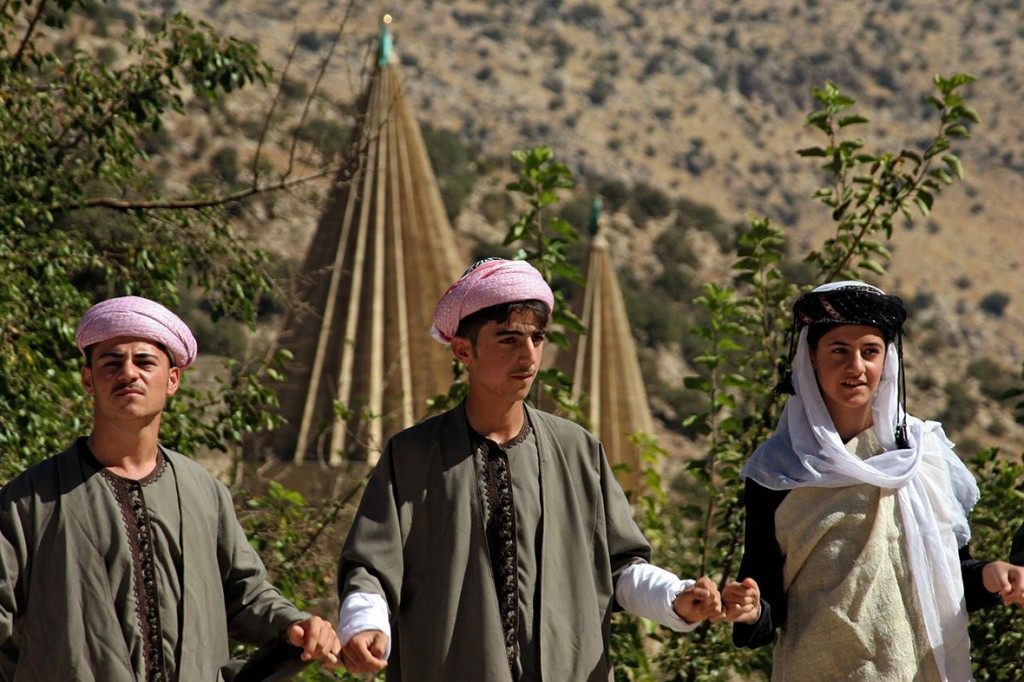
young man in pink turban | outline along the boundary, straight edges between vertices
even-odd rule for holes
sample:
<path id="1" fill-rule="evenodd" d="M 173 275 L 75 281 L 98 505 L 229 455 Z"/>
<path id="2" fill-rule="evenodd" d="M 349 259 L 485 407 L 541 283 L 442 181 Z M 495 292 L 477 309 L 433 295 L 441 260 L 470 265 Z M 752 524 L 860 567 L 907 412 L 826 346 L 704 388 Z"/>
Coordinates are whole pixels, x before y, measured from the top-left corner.
<path id="1" fill-rule="evenodd" d="M 632 519 L 630 507 L 610 468 L 600 443 L 580 426 L 525 404 L 540 363 L 554 295 L 539 272 L 526 262 L 491 259 L 475 265 L 448 290 L 436 307 L 432 335 L 450 348 L 469 373 L 469 396 L 456 408 L 397 434 L 388 444 L 368 484 L 342 553 L 340 567 L 342 663 L 352 672 L 387 670 L 388 681 L 610 680 L 609 631 L 612 611 L 622 608 L 684 632 L 721 610 L 717 588 L 709 579 L 685 580 L 648 563 L 651 549 Z"/>
<path id="2" fill-rule="evenodd" d="M 63 452 L 27 470 L 0 491 L 0 679 L 48 682 L 59 680 L 110 682 L 288 679 L 310 660 L 335 660 L 341 646 L 332 626 L 321 618 L 302 613 L 267 581 L 264 567 L 239 526 L 228 490 L 195 462 L 159 445 L 158 434 L 164 404 L 178 390 L 180 375 L 196 360 L 197 344 L 186 324 L 160 304 L 130 295 L 101 302 L 87 312 L 77 328 L 77 344 L 85 357 L 81 383 L 94 400 L 93 429 Z M 243 661 L 230 661 L 229 637 L 265 647 L 255 663 L 239 673 Z"/>

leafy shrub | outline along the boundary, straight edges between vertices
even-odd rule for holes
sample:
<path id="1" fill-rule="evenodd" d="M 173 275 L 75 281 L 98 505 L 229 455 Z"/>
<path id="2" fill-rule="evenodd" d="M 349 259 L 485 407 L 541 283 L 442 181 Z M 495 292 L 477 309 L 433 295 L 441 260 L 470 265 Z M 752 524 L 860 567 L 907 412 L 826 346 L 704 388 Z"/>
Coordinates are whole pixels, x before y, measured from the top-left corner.
<path id="1" fill-rule="evenodd" d="M 291 77 L 286 77 L 280 85 L 283 97 L 288 100 L 297 101 L 302 101 L 309 95 L 309 88 L 305 80 Z"/>
<path id="2" fill-rule="evenodd" d="M 294 132 L 299 139 L 309 143 L 326 159 L 334 159 L 340 155 L 348 140 L 350 133 L 349 129 L 338 122 L 327 118 L 315 118 L 308 121 L 300 128 Z"/>
<path id="3" fill-rule="evenodd" d="M 445 129 L 437 129 L 425 124 L 422 128 L 422 135 L 434 170 L 439 178 L 443 178 L 457 171 L 462 170 L 473 161 L 476 155 L 475 150 L 466 145 L 455 132 Z"/>
<path id="4" fill-rule="evenodd" d="M 564 90 L 564 83 L 563 79 L 553 74 L 552 74 L 545 77 L 542 81 L 542 85 L 544 88 L 557 95 L 561 95 Z"/>
<path id="5" fill-rule="evenodd" d="M 689 246 L 687 235 L 691 229 L 684 224 L 677 220 L 660 234 L 655 241 L 655 254 L 666 270 L 675 269 L 680 265 L 697 266 L 698 259 Z"/>
<path id="6" fill-rule="evenodd" d="M 696 60 L 708 66 L 713 67 L 715 66 L 715 53 L 714 48 L 709 45 L 700 45 L 693 50 L 693 55 Z"/>
<path id="7" fill-rule="evenodd" d="M 119 53 L 117 49 L 109 45 L 105 45 L 100 47 L 97 53 L 97 57 L 101 63 L 107 66 L 113 65 L 119 57 Z"/>
<path id="8" fill-rule="evenodd" d="M 919 291 L 908 303 L 909 313 L 911 317 L 916 317 L 916 313 L 926 310 L 932 306 L 935 300 L 935 296 L 931 292 L 923 291 Z"/>
<path id="9" fill-rule="evenodd" d="M 644 215 L 650 218 L 661 218 L 666 216 L 672 211 L 672 201 L 663 191 L 651 185 L 644 183 L 640 183 L 635 186 L 633 197 L 638 206 Z"/>
<path id="10" fill-rule="evenodd" d="M 630 197 L 630 191 L 626 184 L 620 180 L 614 179 L 608 179 L 599 183 L 597 190 L 603 199 L 605 210 L 612 212 L 619 210 L 627 201 Z"/>
<path id="11" fill-rule="evenodd" d="M 623 296 L 630 320 L 630 325 L 641 346 L 666 345 L 679 341 L 683 337 L 690 322 L 682 312 L 676 297 L 661 288 L 652 288 L 645 286 L 626 272 L 620 275 Z"/>
<path id="12" fill-rule="evenodd" d="M 677 212 L 676 223 L 678 227 L 685 230 L 694 229 L 710 233 L 725 251 L 734 247 L 737 230 L 727 227 L 714 207 L 687 199 L 682 198 L 675 201 L 675 205 Z"/>
<path id="13" fill-rule="evenodd" d="M 168 129 L 163 126 L 156 130 L 150 130 L 142 134 L 140 141 L 145 152 L 149 155 L 160 154 L 170 149 L 173 144 L 173 139 Z"/>
<path id="14" fill-rule="evenodd" d="M 211 156 L 210 163 L 211 170 L 229 183 L 233 182 L 237 179 L 239 170 L 238 149 L 233 146 L 226 146 L 221 148 Z"/>
<path id="15" fill-rule="evenodd" d="M 297 38 L 297 44 L 304 49 L 310 52 L 319 52 L 322 46 L 324 38 L 318 31 L 312 30 L 300 32 Z"/>
<path id="16" fill-rule="evenodd" d="M 497 42 L 504 42 L 504 32 L 500 26 L 491 26 L 481 30 L 481 36 Z"/>
<path id="17" fill-rule="evenodd" d="M 513 201 L 507 192 L 497 191 L 486 193 L 481 199 L 478 209 L 488 223 L 492 225 L 499 225 L 507 222 L 515 208 Z"/>
<path id="18" fill-rule="evenodd" d="M 440 191 L 447 215 L 450 221 L 454 221 L 461 212 L 474 187 L 477 177 L 475 173 L 469 169 L 463 169 L 450 174 L 441 181 Z"/>
<path id="19" fill-rule="evenodd" d="M 944 388 L 946 403 L 938 419 L 948 433 L 955 434 L 970 425 L 977 414 L 978 408 L 973 399 L 963 390 L 963 386 L 958 382 L 948 382 Z"/>
<path id="20" fill-rule="evenodd" d="M 998 400 L 1017 384 L 1017 378 L 1014 372 L 1003 367 L 989 357 L 984 357 L 971 361 L 966 368 L 966 375 L 979 381 L 981 392 L 991 399 Z"/>
<path id="21" fill-rule="evenodd" d="M 587 93 L 590 102 L 596 106 L 603 106 L 608 98 L 615 92 L 614 82 L 600 74 L 592 83 Z"/>
<path id="22" fill-rule="evenodd" d="M 604 21 L 604 15 L 600 5 L 585 2 L 568 9 L 566 13 L 566 23 L 584 26 L 596 24 Z"/>
<path id="23" fill-rule="evenodd" d="M 1002 317 L 1006 308 L 1010 302 L 1010 295 L 1001 291 L 993 291 L 983 297 L 980 302 L 980 308 L 985 312 L 996 317 Z"/>

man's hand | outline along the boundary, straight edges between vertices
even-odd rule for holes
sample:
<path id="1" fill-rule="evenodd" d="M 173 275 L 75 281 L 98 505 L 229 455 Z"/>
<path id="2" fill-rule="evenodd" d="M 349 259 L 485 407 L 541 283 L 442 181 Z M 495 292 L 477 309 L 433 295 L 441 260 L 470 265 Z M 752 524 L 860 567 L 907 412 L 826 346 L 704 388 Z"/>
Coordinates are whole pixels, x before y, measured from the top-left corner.
<path id="1" fill-rule="evenodd" d="M 327 668 L 337 667 L 338 657 L 341 652 L 341 645 L 334 628 L 329 622 L 317 616 L 313 616 L 307 620 L 294 623 L 287 629 L 287 639 L 290 644 L 303 649 L 301 656 L 302 661 L 327 661 Z"/>
<path id="2" fill-rule="evenodd" d="M 383 632 L 376 630 L 368 630 L 354 635 L 351 640 L 342 647 L 341 654 L 341 662 L 350 673 L 362 673 L 377 672 L 387 667 L 387 661 L 384 657 L 388 643 L 388 637 Z"/>
<path id="3" fill-rule="evenodd" d="M 1002 561 L 993 561 L 985 565 L 982 571 L 983 582 L 985 589 L 994 594 L 998 594 L 1002 597 L 1004 605 L 1016 604 L 1024 607 L 1024 567 L 1018 566 Z"/>
<path id="4" fill-rule="evenodd" d="M 695 584 L 677 595 L 673 603 L 673 609 L 677 615 L 684 619 L 688 624 L 693 624 L 715 616 L 721 612 L 721 598 L 716 584 L 705 576 L 698 579 Z"/>
<path id="5" fill-rule="evenodd" d="M 755 580 L 749 577 L 740 582 L 730 582 L 724 589 L 722 593 L 723 608 L 721 620 L 728 622 L 754 623 L 760 615 L 760 597 L 759 588 Z"/>

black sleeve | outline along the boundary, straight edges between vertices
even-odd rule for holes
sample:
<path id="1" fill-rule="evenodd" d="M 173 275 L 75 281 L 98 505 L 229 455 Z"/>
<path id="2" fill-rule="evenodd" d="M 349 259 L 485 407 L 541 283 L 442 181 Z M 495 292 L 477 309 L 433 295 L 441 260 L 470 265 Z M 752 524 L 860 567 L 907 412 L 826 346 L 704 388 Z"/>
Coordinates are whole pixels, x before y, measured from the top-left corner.
<path id="1" fill-rule="evenodd" d="M 1009 559 L 1009 562 L 1018 565 L 1024 566 L 1024 524 L 1022 524 L 1015 534 L 1013 538 Z"/>
<path id="2" fill-rule="evenodd" d="M 1001 602 L 999 595 L 991 593 L 985 589 L 983 582 L 982 571 L 987 562 L 972 558 L 968 545 L 961 547 L 959 553 L 966 604 L 968 611 L 974 611 L 995 605 Z"/>
<path id="3" fill-rule="evenodd" d="M 733 623 L 733 643 L 737 646 L 756 648 L 769 643 L 774 639 L 774 631 L 785 622 L 787 607 L 782 575 L 784 559 L 775 533 L 775 511 L 789 491 L 772 491 L 747 478 L 745 489 L 745 510 L 746 521 L 743 556 L 738 574 L 739 582 L 749 577 L 756 581 L 760 590 L 761 602 L 761 612 L 758 620 L 751 624 Z"/>

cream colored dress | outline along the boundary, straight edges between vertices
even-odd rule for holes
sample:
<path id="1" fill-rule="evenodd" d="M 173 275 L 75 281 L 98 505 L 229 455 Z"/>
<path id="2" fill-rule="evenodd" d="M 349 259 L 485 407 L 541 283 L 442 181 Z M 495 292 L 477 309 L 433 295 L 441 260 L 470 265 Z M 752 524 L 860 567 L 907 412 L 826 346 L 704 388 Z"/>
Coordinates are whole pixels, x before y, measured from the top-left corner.
<path id="1" fill-rule="evenodd" d="M 777 537 L 784 557 L 783 582 L 789 612 L 774 651 L 773 681 L 846 680 L 895 682 L 940 680 L 939 670 L 926 640 L 926 630 L 909 570 L 896 491 L 863 484 L 836 488 L 805 487 L 793 489 L 779 505 L 775 519 Z M 863 459 L 883 451 L 883 447 L 870 429 L 846 443 L 849 451 Z"/>

